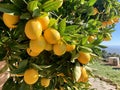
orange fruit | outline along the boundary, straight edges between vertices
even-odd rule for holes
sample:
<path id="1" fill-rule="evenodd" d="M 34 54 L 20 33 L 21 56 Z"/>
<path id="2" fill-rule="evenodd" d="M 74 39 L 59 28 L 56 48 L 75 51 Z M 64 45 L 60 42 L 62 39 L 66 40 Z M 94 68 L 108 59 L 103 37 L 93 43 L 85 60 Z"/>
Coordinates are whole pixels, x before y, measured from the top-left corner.
<path id="1" fill-rule="evenodd" d="M 77 81 L 80 82 L 87 82 L 89 77 L 88 76 L 86 69 L 83 67 L 81 67 L 81 76 L 79 80 Z"/>
<path id="2" fill-rule="evenodd" d="M 28 21 L 25 26 L 25 33 L 28 38 L 32 40 L 36 39 L 40 37 L 42 33 L 42 27 L 39 21 L 35 19 L 32 19 Z"/>
<path id="3" fill-rule="evenodd" d="M 46 44 L 45 50 L 47 51 L 51 51 L 53 49 L 53 45 L 48 43 L 47 41 Z"/>
<path id="4" fill-rule="evenodd" d="M 106 27 L 107 25 L 107 21 L 103 21 L 105 22 L 102 22 L 102 27 Z"/>
<path id="5" fill-rule="evenodd" d="M 60 39 L 60 33 L 56 30 L 52 28 L 49 28 L 44 31 L 44 36 L 46 40 L 49 44 L 56 44 Z"/>
<path id="6" fill-rule="evenodd" d="M 88 40 L 90 43 L 94 41 L 95 40 L 95 36 L 90 36 L 89 35 Z"/>
<path id="7" fill-rule="evenodd" d="M 93 15 L 95 15 L 100 12 L 98 10 L 97 8 L 94 8 L 93 11 Z"/>
<path id="8" fill-rule="evenodd" d="M 3 21 L 5 25 L 9 28 L 16 28 L 18 26 L 16 24 L 18 23 L 20 18 L 19 17 L 19 16 L 6 13 L 3 13 Z"/>
<path id="9" fill-rule="evenodd" d="M 66 44 L 64 42 L 60 41 L 58 43 L 53 45 L 53 50 L 54 54 L 59 56 L 63 55 L 66 51 Z"/>
<path id="10" fill-rule="evenodd" d="M 37 17 L 37 20 L 41 23 L 42 29 L 43 30 L 47 29 L 50 22 L 50 20 L 48 16 L 43 16 L 45 17 Z"/>
<path id="11" fill-rule="evenodd" d="M 44 50 L 46 46 L 46 42 L 43 36 L 38 37 L 40 38 L 34 40 L 30 40 L 29 46 L 32 51 L 35 52 L 39 52 L 39 53 L 43 51 Z"/>
<path id="12" fill-rule="evenodd" d="M 119 22 L 119 18 L 115 17 L 117 18 L 113 18 L 113 22 L 115 23 Z"/>
<path id="13" fill-rule="evenodd" d="M 41 85 L 45 87 L 48 87 L 50 83 L 50 79 L 48 78 L 41 78 Z"/>
<path id="14" fill-rule="evenodd" d="M 32 51 L 30 48 L 27 48 L 27 51 L 28 55 L 34 57 L 39 55 L 41 53 L 39 52 Z"/>
<path id="15" fill-rule="evenodd" d="M 30 84 L 34 84 L 38 81 L 39 77 L 39 74 L 37 70 L 33 69 L 29 69 L 25 71 L 24 76 L 24 80 L 26 83 L 32 85 Z"/>
<path id="16" fill-rule="evenodd" d="M 90 60 L 91 57 L 89 53 L 80 51 L 79 54 L 78 61 L 83 64 L 87 64 Z"/>
<path id="17" fill-rule="evenodd" d="M 74 50 L 76 46 L 74 45 L 67 44 L 66 47 L 66 51 L 69 52 Z"/>
<path id="18" fill-rule="evenodd" d="M 107 23 L 107 25 L 111 25 L 115 22 L 112 20 L 108 20 Z"/>

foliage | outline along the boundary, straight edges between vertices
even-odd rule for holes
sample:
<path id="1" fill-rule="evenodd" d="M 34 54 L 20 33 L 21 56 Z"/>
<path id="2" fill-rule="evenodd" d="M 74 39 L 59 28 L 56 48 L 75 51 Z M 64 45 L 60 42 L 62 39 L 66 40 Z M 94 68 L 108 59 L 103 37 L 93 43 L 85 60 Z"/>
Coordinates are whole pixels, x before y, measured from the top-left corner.
<path id="1" fill-rule="evenodd" d="M 77 57 L 78 59 L 78 53 L 81 51 L 90 53 L 92 58 L 90 62 L 91 62 L 96 58 L 101 57 L 102 53 L 100 48 L 104 48 L 104 46 L 100 44 L 109 33 L 110 35 L 114 31 L 113 29 L 115 25 L 119 20 L 120 10 L 120 3 L 116 0 L 64 0 L 62 6 L 62 0 L 8 0 L 4 0 L 0 2 L 0 61 L 5 60 L 7 64 L 7 66 L 3 67 L 4 70 L 6 67 L 10 69 L 11 76 L 7 81 L 3 87 L 3 90 L 16 90 L 54 90 L 55 88 L 59 90 L 62 86 L 65 90 L 86 90 L 90 87 L 88 82 L 79 82 L 75 81 L 74 70 L 76 69 L 74 69 L 78 62 Z M 45 15 L 49 15 L 50 20 L 49 27 L 56 29 L 60 33 L 62 41 L 67 44 L 72 44 L 76 45 L 76 49 L 71 52 L 66 52 L 61 56 L 59 56 L 55 55 L 53 51 L 47 51 L 45 50 L 41 52 L 38 56 L 34 57 L 29 56 L 26 51 L 26 50 L 29 46 L 29 40 L 26 36 L 24 32 L 24 29 L 27 21 L 33 18 L 47 16 Z M 24 73 L 28 68 L 32 68 L 36 69 L 39 73 L 39 79 L 35 84 L 31 85 L 26 84 L 23 80 L 23 76 L 19 76 L 20 74 L 24 75 Z M 12 14 L 17 15 L 21 18 L 17 24 L 17 27 L 12 29 L 7 27 L 4 23 L 2 19 L 2 14 L 4 13 L 8 13 Z M 50 84 L 49 86 L 45 88 L 46 87 L 41 86 L 40 81 L 42 77 L 50 78 Z M 95 38 L 92 43 L 88 41 L 88 37 L 92 35 L 96 37 Z M 80 66 L 87 66 L 85 65 L 84 65 L 79 62 Z M 61 74 L 61 73 L 65 75 L 60 76 L 57 74 Z M 92 73 L 90 72 L 88 70 L 88 73 Z M 10 87 L 13 86 L 15 87 Z"/>

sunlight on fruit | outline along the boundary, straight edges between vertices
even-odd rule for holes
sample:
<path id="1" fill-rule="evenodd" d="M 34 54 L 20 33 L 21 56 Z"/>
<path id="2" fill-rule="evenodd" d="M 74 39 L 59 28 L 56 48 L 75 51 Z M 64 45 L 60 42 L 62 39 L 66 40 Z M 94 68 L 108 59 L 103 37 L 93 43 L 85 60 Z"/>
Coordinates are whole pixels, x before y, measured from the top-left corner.
<path id="1" fill-rule="evenodd" d="M 58 43 L 53 45 L 53 48 L 54 54 L 59 56 L 63 55 L 66 51 L 66 44 L 64 42 L 60 41 Z"/>
<path id="2" fill-rule="evenodd" d="M 48 87 L 50 83 L 50 79 L 48 78 L 41 78 L 41 85 L 45 87 Z"/>
<path id="3" fill-rule="evenodd" d="M 69 52 L 75 50 L 75 47 L 77 46 L 68 44 L 66 46 L 66 51 Z"/>
<path id="4" fill-rule="evenodd" d="M 8 28 L 16 28 L 18 26 L 16 25 L 19 21 L 19 16 L 15 15 L 12 15 L 8 13 L 4 13 L 3 16 L 3 20 L 5 24 Z"/>
<path id="5" fill-rule="evenodd" d="M 49 44 L 56 44 L 60 39 L 60 33 L 56 30 L 52 28 L 49 28 L 44 31 L 44 36 L 46 40 Z"/>
<path id="6" fill-rule="evenodd" d="M 86 64 L 90 61 L 91 57 L 89 53 L 84 52 L 80 51 L 79 54 L 78 61 L 83 64 Z"/>
<path id="7" fill-rule="evenodd" d="M 35 19 L 32 19 L 28 21 L 25 26 L 25 33 L 28 38 L 34 40 L 40 37 L 42 33 L 42 27 L 39 21 Z"/>
<path id="8" fill-rule="evenodd" d="M 42 17 L 44 16 L 40 17 L 35 18 L 41 23 L 42 29 L 43 30 L 47 29 L 50 22 L 49 17 L 47 16 Z"/>
<path id="9" fill-rule="evenodd" d="M 39 75 L 37 70 L 33 69 L 29 69 L 25 71 L 24 76 L 24 80 L 26 83 L 32 85 L 30 84 L 35 84 L 39 78 Z"/>
<path id="10" fill-rule="evenodd" d="M 46 45 L 46 42 L 43 36 L 38 37 L 40 38 L 34 40 L 30 40 L 29 47 L 33 52 L 41 52 L 45 49 Z"/>

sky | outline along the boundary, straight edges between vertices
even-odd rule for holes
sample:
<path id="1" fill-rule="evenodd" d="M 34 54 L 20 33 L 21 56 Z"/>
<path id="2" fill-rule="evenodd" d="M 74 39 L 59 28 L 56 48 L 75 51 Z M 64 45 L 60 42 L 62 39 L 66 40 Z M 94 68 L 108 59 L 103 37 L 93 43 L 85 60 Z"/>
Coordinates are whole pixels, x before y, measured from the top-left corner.
<path id="1" fill-rule="evenodd" d="M 102 42 L 102 45 L 110 46 L 108 45 L 120 46 L 120 21 L 119 19 L 119 23 L 117 23 L 114 29 L 115 30 L 112 34 L 112 39 L 110 41 L 106 41 Z M 120 0 L 118 0 L 119 1 L 120 3 Z"/>

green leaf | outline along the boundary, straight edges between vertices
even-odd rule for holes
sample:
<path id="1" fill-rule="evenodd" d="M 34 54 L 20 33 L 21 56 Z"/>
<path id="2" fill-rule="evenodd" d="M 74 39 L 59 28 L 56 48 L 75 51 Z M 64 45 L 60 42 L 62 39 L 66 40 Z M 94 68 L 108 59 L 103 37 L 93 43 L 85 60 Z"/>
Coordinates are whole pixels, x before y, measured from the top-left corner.
<path id="1" fill-rule="evenodd" d="M 49 27 L 51 27 L 58 22 L 57 21 L 57 20 L 53 18 L 50 19 Z"/>
<path id="2" fill-rule="evenodd" d="M 33 11 L 32 17 L 36 17 L 40 16 L 40 11 L 41 13 L 40 9 L 37 9 Z"/>
<path id="3" fill-rule="evenodd" d="M 66 31 L 72 31 L 77 29 L 78 27 L 78 25 L 71 25 L 66 27 Z"/>
<path id="4" fill-rule="evenodd" d="M 37 9 L 38 9 L 38 1 L 36 0 L 32 1 L 30 1 L 27 6 L 28 11 L 32 12 Z"/>
<path id="5" fill-rule="evenodd" d="M 26 4 L 25 3 L 23 0 L 10 0 L 13 4 L 19 8 L 24 8 Z"/>
<path id="6" fill-rule="evenodd" d="M 64 34 L 66 27 L 66 18 L 65 18 L 63 19 L 62 20 L 59 24 L 58 27 L 58 29 L 61 35 Z"/>
<path id="7" fill-rule="evenodd" d="M 91 53 L 92 51 L 92 49 L 84 46 L 79 46 L 78 49 L 78 51 L 89 52 Z"/>
<path id="8" fill-rule="evenodd" d="M 50 0 L 50 1 L 45 2 L 42 7 L 43 8 L 45 12 L 56 10 L 58 9 L 61 4 L 61 1 L 59 0 L 60 1 L 55 0 L 54 2 L 54 0 Z"/>
<path id="9" fill-rule="evenodd" d="M 0 11 L 3 12 L 9 13 L 20 14 L 19 10 L 15 5 L 11 4 L 0 4 Z"/>
<path id="10" fill-rule="evenodd" d="M 31 19 L 31 14 L 27 12 L 25 13 L 23 13 L 20 17 L 20 19 L 27 19 L 27 21 L 30 17 Z"/>
<path id="11" fill-rule="evenodd" d="M 12 71 L 11 72 L 11 73 L 16 74 L 23 73 L 26 69 L 28 62 L 28 60 L 25 60 L 21 61 L 17 69 L 16 69 Z"/>
<path id="12" fill-rule="evenodd" d="M 3 60 L 3 59 L 6 55 L 7 54 L 7 50 L 3 47 L 1 45 L 0 50 L 0 61 Z"/>
<path id="13" fill-rule="evenodd" d="M 24 82 L 23 82 L 20 87 L 19 90 L 31 90 L 30 87 L 30 85 L 29 85 Z"/>
<path id="14" fill-rule="evenodd" d="M 93 6 L 96 2 L 98 0 L 89 0 L 88 2 L 89 6 Z"/>
<path id="15" fill-rule="evenodd" d="M 19 88 L 19 84 L 14 81 L 13 78 L 9 78 L 5 83 L 3 86 L 2 90 L 17 90 Z"/>
<path id="16" fill-rule="evenodd" d="M 107 46 L 103 45 L 97 45 L 101 48 L 107 48 Z"/>
<path id="17" fill-rule="evenodd" d="M 0 69 L 0 74 L 5 72 L 8 68 L 8 67 L 7 63 L 5 66 L 4 64 L 4 67 Z"/>

